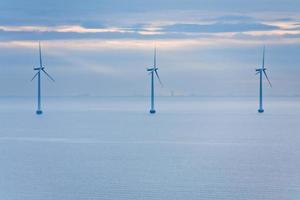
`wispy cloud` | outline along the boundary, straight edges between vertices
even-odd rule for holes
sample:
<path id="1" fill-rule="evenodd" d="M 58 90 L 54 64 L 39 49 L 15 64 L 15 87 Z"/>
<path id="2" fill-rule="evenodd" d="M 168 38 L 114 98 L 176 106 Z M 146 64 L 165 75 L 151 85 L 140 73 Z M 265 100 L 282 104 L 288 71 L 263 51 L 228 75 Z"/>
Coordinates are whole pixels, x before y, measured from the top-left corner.
<path id="1" fill-rule="evenodd" d="M 211 24 L 175 24 L 167 26 L 162 27 L 163 30 L 168 32 L 172 32 L 199 33 L 217 33 L 236 32 L 259 31 L 274 30 L 280 29 L 278 28 L 280 27 L 270 25 L 266 25 L 261 23 L 215 23 Z"/>
<path id="2" fill-rule="evenodd" d="M 245 45 L 264 43 L 281 44 L 299 43 L 298 38 L 300 34 L 300 30 L 299 18 L 295 16 L 287 18 L 283 16 L 277 18 L 255 17 L 250 15 L 232 14 L 226 14 L 217 16 L 205 15 L 201 18 L 192 12 L 192 14 L 186 16 L 186 18 L 171 18 L 163 20 L 145 20 L 143 24 L 137 18 L 136 22 L 133 20 L 126 24 L 115 24 L 105 23 L 98 21 L 90 21 L 86 20 L 80 23 L 63 24 L 55 26 L 49 25 L 0 25 L 0 40 L 2 46 L 9 46 L 6 44 L 17 44 L 21 46 L 28 46 L 33 40 L 52 40 L 54 44 L 59 45 L 59 43 L 73 47 L 80 43 L 82 48 L 91 48 L 105 46 L 116 48 L 127 47 L 142 47 L 147 48 L 155 41 L 164 47 L 170 44 L 170 48 L 177 46 L 184 46 L 219 45 L 223 44 L 236 45 L 236 44 Z"/>

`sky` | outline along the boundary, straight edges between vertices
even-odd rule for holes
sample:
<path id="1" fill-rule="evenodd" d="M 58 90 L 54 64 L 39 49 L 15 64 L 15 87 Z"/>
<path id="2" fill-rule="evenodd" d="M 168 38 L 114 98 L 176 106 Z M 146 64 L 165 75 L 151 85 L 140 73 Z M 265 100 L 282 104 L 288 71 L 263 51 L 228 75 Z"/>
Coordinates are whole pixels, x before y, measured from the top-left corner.
<path id="1" fill-rule="evenodd" d="M 0 96 L 34 96 L 36 91 L 36 82 L 30 81 L 34 74 L 33 67 L 38 66 L 38 40 L 42 43 L 43 62 L 48 73 L 55 77 L 56 83 L 52 82 L 43 77 L 43 94 L 49 96 L 76 96 L 80 95 L 103 96 L 142 96 L 149 95 L 150 78 L 145 69 L 153 65 L 153 50 L 156 45 L 159 72 L 165 87 L 160 87 L 157 81 L 157 95 L 214 96 L 257 96 L 259 79 L 254 70 L 262 65 L 262 48 L 266 44 L 266 65 L 273 87 L 271 88 L 264 82 L 264 93 L 269 96 L 291 96 L 300 95 L 300 11 L 300 1 L 290 0 L 198 0 L 118 0 L 63 0 L 1 0 L 0 5 Z"/>

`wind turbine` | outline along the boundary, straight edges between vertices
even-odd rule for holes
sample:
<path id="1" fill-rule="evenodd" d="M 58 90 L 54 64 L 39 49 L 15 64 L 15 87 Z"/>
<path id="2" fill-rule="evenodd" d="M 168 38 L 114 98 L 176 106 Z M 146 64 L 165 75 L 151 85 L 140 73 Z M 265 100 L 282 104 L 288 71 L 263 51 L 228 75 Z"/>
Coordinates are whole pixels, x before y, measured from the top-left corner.
<path id="1" fill-rule="evenodd" d="M 37 98 L 38 102 L 36 114 L 38 115 L 40 115 L 42 114 L 41 105 L 41 72 L 43 72 L 48 78 L 54 82 L 55 80 L 45 71 L 45 67 L 43 66 L 42 59 L 41 45 L 39 41 L 39 58 L 40 66 L 38 67 L 34 67 L 34 70 L 37 71 L 37 72 L 31 80 L 32 82 L 37 76 L 38 85 L 37 89 L 38 95 L 37 94 L 38 100 Z"/>
<path id="2" fill-rule="evenodd" d="M 268 82 L 271 88 L 272 86 L 272 85 L 267 75 L 266 71 L 267 69 L 265 67 L 265 47 L 264 45 L 263 52 L 263 56 L 262 67 L 257 69 L 256 70 L 256 75 L 259 74 L 260 76 L 260 90 L 259 103 L 259 107 L 258 111 L 259 113 L 263 113 L 264 112 L 263 105 L 263 91 L 262 93 L 263 87 L 262 81 L 263 77 L 263 73 Z"/>
<path id="3" fill-rule="evenodd" d="M 151 67 L 147 68 L 147 70 L 151 76 L 151 104 L 150 113 L 152 114 L 156 113 L 154 106 L 154 79 L 155 75 L 156 75 L 158 79 L 161 86 L 163 86 L 163 85 L 157 71 L 158 71 L 158 69 L 156 63 L 156 48 L 155 46 L 154 53 L 154 63 L 153 67 Z"/>

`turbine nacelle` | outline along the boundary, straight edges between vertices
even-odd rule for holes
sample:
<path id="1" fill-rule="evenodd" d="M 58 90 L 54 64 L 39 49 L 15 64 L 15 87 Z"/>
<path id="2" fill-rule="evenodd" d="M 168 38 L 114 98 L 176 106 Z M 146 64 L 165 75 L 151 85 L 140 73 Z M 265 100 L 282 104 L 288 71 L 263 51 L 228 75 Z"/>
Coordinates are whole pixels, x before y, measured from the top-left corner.
<path id="1" fill-rule="evenodd" d="M 158 68 L 156 67 L 152 68 L 147 68 L 148 73 L 149 71 L 149 76 L 151 74 L 155 74 L 158 79 L 159 82 L 162 87 L 163 87 L 163 84 L 157 71 L 158 71 Z"/>
<path id="2" fill-rule="evenodd" d="M 36 67 L 38 68 L 34 68 L 34 70 L 39 70 L 37 71 L 44 70 L 45 67 Z"/>
<path id="3" fill-rule="evenodd" d="M 263 72 L 267 70 L 266 68 L 258 68 L 254 71 L 259 72 Z"/>
<path id="4" fill-rule="evenodd" d="M 154 72 L 158 70 L 158 68 L 157 67 L 153 67 L 151 68 L 147 68 L 147 71 L 150 72 Z"/>

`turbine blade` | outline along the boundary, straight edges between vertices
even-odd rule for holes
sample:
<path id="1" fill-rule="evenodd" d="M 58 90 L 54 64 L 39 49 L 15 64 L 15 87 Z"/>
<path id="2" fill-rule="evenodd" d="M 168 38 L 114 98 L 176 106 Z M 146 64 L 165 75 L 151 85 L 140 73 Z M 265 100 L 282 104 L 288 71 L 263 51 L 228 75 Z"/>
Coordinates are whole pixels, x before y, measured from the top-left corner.
<path id="1" fill-rule="evenodd" d="M 40 72 L 37 72 L 31 80 L 32 82 L 38 74 Z"/>
<path id="2" fill-rule="evenodd" d="M 54 82 L 56 81 L 43 69 L 42 70 L 48 77 L 49 78 Z"/>
<path id="3" fill-rule="evenodd" d="M 263 71 L 266 78 L 270 86 L 271 88 L 272 86 L 272 85 L 265 71 L 266 70 Z"/>
<path id="4" fill-rule="evenodd" d="M 157 70 L 155 70 L 155 73 L 158 79 L 161 86 L 163 87 L 163 84 L 158 74 Z"/>
<path id="5" fill-rule="evenodd" d="M 154 53 L 154 68 L 156 68 L 156 48 L 155 46 Z"/>
<path id="6" fill-rule="evenodd" d="M 263 58 L 262 67 L 264 70 L 265 66 L 265 47 L 264 45 L 263 52 Z"/>
<path id="7" fill-rule="evenodd" d="M 147 67 L 147 71 L 151 71 L 149 72 L 153 71 L 153 67 L 149 67 L 148 69 Z"/>
<path id="8" fill-rule="evenodd" d="M 43 65 L 42 60 L 42 58 L 41 45 L 40 40 L 39 43 L 39 53 L 40 63 L 40 67 L 44 66 Z"/>

